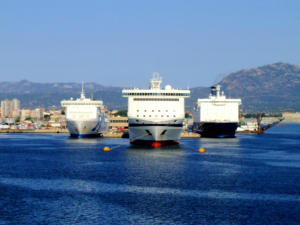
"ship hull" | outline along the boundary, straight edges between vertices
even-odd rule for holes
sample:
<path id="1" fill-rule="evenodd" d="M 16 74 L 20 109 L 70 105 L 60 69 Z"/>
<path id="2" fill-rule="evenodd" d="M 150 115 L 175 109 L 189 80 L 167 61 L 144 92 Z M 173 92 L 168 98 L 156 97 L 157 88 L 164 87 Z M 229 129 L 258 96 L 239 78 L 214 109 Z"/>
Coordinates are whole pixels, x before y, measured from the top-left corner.
<path id="1" fill-rule="evenodd" d="M 195 122 L 193 125 L 193 131 L 200 134 L 202 136 L 201 137 L 224 138 L 228 138 L 235 137 L 236 130 L 238 126 L 238 123 L 233 122 L 227 123 L 207 122 Z"/>
<path id="2" fill-rule="evenodd" d="M 100 135 L 100 133 L 105 132 L 106 129 L 105 124 L 102 123 L 98 120 L 79 120 L 67 120 L 67 129 L 68 129 L 71 136 L 74 137 L 99 137 Z"/>
<path id="3" fill-rule="evenodd" d="M 141 144 L 146 143 L 144 144 L 155 142 L 160 142 L 164 144 L 179 143 L 180 136 L 182 129 L 182 124 L 129 124 L 129 133 L 130 143 L 137 144 Z"/>

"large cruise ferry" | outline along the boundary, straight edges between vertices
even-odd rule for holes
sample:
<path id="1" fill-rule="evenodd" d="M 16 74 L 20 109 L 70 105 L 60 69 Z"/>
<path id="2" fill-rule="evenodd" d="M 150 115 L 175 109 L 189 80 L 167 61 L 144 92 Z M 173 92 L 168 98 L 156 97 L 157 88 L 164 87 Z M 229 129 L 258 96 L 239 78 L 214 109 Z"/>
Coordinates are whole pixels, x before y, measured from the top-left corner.
<path id="1" fill-rule="evenodd" d="M 76 137 L 98 136 L 102 133 L 107 131 L 109 122 L 107 115 L 104 110 L 103 102 L 99 100 L 94 100 L 90 98 L 85 98 L 84 87 L 82 83 L 82 89 L 81 96 L 74 101 L 72 97 L 70 100 L 65 100 L 61 101 L 61 106 L 66 108 L 66 117 L 67 127 L 69 131 L 71 136 Z"/>
<path id="2" fill-rule="evenodd" d="M 159 142 L 160 144 L 172 142 L 178 143 L 179 141 L 185 116 L 184 103 L 185 98 L 190 97 L 190 90 L 181 90 L 172 88 L 170 85 L 166 85 L 163 89 L 161 87 L 162 79 L 158 73 L 153 73 L 153 77 L 151 80 L 149 89 L 123 89 L 122 91 L 123 97 L 128 97 L 128 111 L 129 133 L 130 143 Z"/>
<path id="3" fill-rule="evenodd" d="M 211 93 L 208 99 L 198 99 L 195 109 L 193 113 L 194 118 L 193 131 L 201 134 L 201 137 L 234 137 L 236 130 L 238 126 L 239 118 L 239 106 L 241 103 L 241 99 L 227 99 L 223 91 L 221 94 L 221 85 L 211 86 Z"/>

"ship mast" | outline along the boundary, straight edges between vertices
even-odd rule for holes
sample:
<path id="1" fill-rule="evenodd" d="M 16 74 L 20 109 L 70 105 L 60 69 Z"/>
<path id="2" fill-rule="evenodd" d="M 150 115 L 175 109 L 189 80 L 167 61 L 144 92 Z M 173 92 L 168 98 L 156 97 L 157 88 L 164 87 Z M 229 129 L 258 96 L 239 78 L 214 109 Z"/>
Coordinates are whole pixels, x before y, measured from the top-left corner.
<path id="1" fill-rule="evenodd" d="M 160 86 L 162 82 L 162 79 L 159 73 L 155 72 L 153 73 L 153 77 L 150 82 L 150 89 L 160 89 Z"/>
<path id="2" fill-rule="evenodd" d="M 79 98 L 84 99 L 85 99 L 84 85 L 84 83 L 82 80 L 82 86 L 81 97 Z"/>

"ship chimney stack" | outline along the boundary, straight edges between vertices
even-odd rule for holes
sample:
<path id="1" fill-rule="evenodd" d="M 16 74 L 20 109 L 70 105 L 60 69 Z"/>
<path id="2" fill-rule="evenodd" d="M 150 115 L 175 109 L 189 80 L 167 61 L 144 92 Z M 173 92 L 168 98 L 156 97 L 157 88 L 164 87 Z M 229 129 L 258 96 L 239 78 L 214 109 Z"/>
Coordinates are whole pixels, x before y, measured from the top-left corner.
<path id="1" fill-rule="evenodd" d="M 211 86 L 211 96 L 216 96 L 216 86 Z"/>

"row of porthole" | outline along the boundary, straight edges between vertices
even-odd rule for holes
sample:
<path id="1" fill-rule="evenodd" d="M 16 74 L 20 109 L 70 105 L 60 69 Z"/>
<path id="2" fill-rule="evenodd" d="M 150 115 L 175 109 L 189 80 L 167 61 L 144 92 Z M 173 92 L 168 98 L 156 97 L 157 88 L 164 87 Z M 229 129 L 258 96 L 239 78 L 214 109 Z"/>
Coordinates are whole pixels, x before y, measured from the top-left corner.
<path id="1" fill-rule="evenodd" d="M 146 115 L 143 115 L 143 117 L 146 117 Z M 151 115 L 148 115 L 148 117 L 151 117 Z M 155 117 L 158 117 L 158 115 L 155 115 Z M 164 117 L 164 115 L 161 115 L 161 117 Z M 166 115 L 166 117 L 169 117 L 169 115 Z M 177 116 L 173 115 L 174 118 Z M 139 117 L 139 115 L 136 116 Z"/>
<path id="2" fill-rule="evenodd" d="M 147 110 L 144 110 L 144 112 L 147 112 Z M 161 110 L 158 110 L 158 112 L 161 112 Z M 167 112 L 168 112 L 168 110 L 164 110 Z M 152 110 L 153 113 L 155 110 Z M 139 112 L 139 110 L 136 111 Z M 172 111 L 175 112 L 175 110 Z"/>

